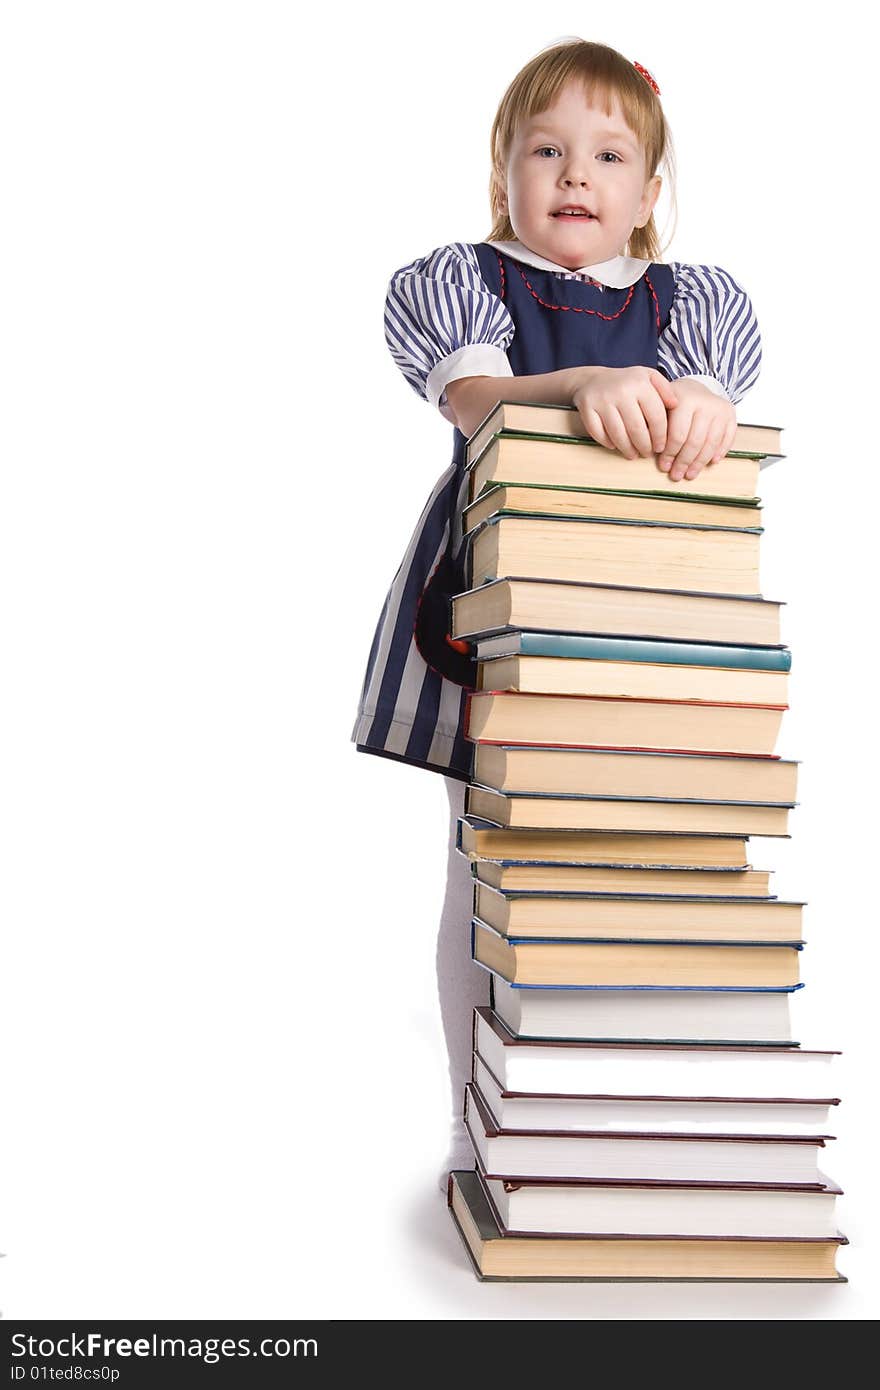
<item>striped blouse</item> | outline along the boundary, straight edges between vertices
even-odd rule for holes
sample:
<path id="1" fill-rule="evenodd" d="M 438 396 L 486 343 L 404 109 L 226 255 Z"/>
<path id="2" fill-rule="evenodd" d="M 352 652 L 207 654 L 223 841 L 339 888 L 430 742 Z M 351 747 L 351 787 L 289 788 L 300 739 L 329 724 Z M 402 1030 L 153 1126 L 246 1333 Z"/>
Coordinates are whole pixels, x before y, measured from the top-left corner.
<path id="1" fill-rule="evenodd" d="M 413 389 L 454 423 L 444 395 L 449 381 L 473 375 L 512 376 L 506 350 L 516 331 L 505 304 L 485 286 L 472 244 L 455 243 L 438 248 L 396 271 L 389 284 L 385 309 L 385 337 L 392 356 Z M 669 321 L 658 342 L 658 367 L 671 380 L 694 376 L 736 404 L 754 384 L 760 371 L 761 349 L 757 322 L 747 294 L 728 272 L 719 267 L 671 262 L 676 288 Z M 552 264 L 516 242 L 489 242 L 520 261 L 554 271 L 564 278 L 577 278 L 613 288 L 628 286 L 641 277 L 650 262 L 623 256 L 575 272 Z"/>
<path id="2" fill-rule="evenodd" d="M 465 693 L 462 687 L 428 669 L 411 633 L 405 651 L 391 640 L 400 627 L 400 616 L 442 555 L 448 533 L 439 534 L 438 510 L 454 473 L 451 464 L 434 488 L 396 574 L 381 613 L 369 657 L 352 738 L 361 749 L 463 778 L 472 755 L 463 732 Z M 513 376 L 507 353 L 516 329 L 506 306 L 484 283 L 473 244 L 455 243 L 438 248 L 402 267 L 391 278 L 385 304 L 385 335 L 391 354 L 412 388 L 454 424 L 444 393 L 449 382 L 468 375 Z M 757 380 L 761 359 L 760 336 L 750 301 L 741 286 L 722 267 L 670 263 L 675 288 L 669 319 L 658 340 L 658 367 L 668 379 L 696 378 L 721 395 L 737 403 Z M 567 278 L 587 280 L 600 289 L 629 287 L 643 276 L 650 262 L 624 256 L 573 271 L 546 261 L 517 242 L 491 242 L 493 246 L 517 260 Z"/>

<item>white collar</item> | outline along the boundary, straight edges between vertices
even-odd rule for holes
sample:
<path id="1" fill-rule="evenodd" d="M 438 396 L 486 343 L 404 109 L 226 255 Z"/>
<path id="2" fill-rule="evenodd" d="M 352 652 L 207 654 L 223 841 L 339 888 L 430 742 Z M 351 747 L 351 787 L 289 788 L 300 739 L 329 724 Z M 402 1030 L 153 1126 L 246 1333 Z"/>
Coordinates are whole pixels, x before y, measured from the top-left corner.
<path id="1" fill-rule="evenodd" d="M 487 243 L 517 260 L 538 268 L 570 274 L 585 274 L 609 288 L 624 288 L 630 286 L 640 279 L 651 262 L 644 260 L 619 255 L 596 265 L 580 267 L 576 272 L 570 268 L 557 265 L 531 251 L 517 240 L 507 241 L 491 241 Z"/>

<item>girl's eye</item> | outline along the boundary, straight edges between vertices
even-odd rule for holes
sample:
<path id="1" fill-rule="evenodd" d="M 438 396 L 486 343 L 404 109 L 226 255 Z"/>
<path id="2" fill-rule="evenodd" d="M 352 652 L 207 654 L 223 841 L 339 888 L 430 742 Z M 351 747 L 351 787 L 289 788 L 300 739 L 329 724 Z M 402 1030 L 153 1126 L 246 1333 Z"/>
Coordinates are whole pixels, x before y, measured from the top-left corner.
<path id="1" fill-rule="evenodd" d="M 611 161 L 616 162 L 622 162 L 621 158 L 616 153 L 609 151 L 604 151 L 597 157 L 603 162 Z M 557 154 L 559 153 L 558 148 L 551 146 L 544 146 L 537 149 L 535 153 L 542 157 L 547 151 Z"/>

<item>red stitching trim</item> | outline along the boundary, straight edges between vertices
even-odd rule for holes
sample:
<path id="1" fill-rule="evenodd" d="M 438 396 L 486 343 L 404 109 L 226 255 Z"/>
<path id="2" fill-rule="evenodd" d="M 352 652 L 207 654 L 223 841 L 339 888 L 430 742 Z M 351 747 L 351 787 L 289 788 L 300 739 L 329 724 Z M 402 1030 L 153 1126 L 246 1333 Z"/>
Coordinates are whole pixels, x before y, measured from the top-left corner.
<path id="1" fill-rule="evenodd" d="M 654 302 L 656 314 L 656 321 L 658 332 L 659 333 L 661 329 L 660 312 L 658 299 L 652 283 L 646 271 L 644 278 L 651 292 Z"/>
<path id="2" fill-rule="evenodd" d="M 542 300 L 526 277 L 521 267 L 517 265 L 520 275 L 529 291 L 539 304 L 549 309 L 585 313 L 596 316 L 606 321 L 612 321 L 622 315 L 628 307 L 632 299 L 637 281 L 629 288 L 629 293 L 622 307 L 615 314 L 607 315 L 597 310 L 583 307 L 554 304 Z M 657 328 L 659 333 L 661 328 L 659 304 L 656 293 L 647 272 L 643 275 L 654 301 Z M 505 275 L 502 257 L 496 250 L 501 276 L 501 298 L 504 299 Z M 599 284 L 591 278 L 591 283 Z"/>
<path id="3" fill-rule="evenodd" d="M 635 285 L 630 286 L 626 300 L 620 310 L 612 315 L 603 314 L 598 310 L 575 306 L 553 304 L 541 299 L 528 280 L 521 268 L 517 267 L 524 282 L 529 291 L 539 304 L 552 310 L 579 312 L 595 316 L 606 321 L 611 321 L 621 316 L 628 307 L 633 297 Z"/>

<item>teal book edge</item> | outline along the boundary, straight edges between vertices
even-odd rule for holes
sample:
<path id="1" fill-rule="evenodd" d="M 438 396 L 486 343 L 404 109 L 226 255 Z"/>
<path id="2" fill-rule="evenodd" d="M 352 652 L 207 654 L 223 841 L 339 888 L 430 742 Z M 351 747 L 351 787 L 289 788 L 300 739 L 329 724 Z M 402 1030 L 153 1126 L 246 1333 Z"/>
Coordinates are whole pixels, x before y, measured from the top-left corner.
<path id="1" fill-rule="evenodd" d="M 785 648 L 775 648 L 626 639 L 536 631 L 525 631 L 512 635 L 509 653 L 535 656 L 677 665 L 686 665 L 788 672 L 791 667 L 791 652 Z"/>

